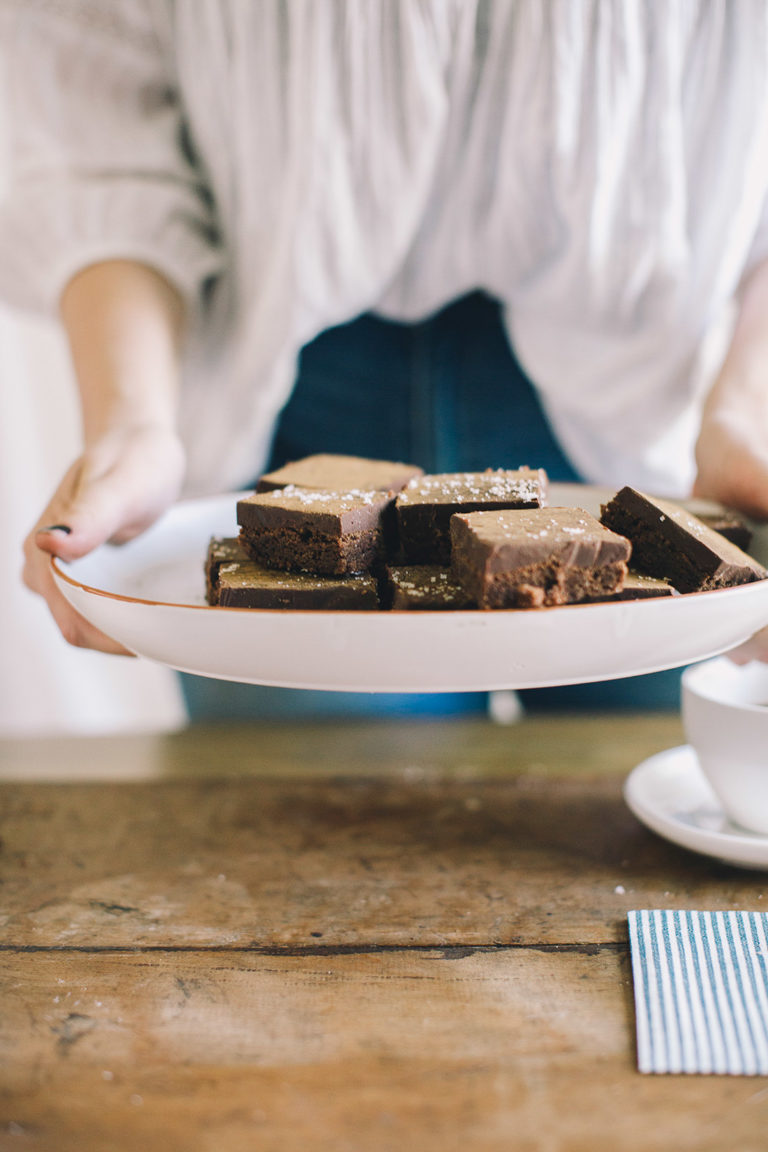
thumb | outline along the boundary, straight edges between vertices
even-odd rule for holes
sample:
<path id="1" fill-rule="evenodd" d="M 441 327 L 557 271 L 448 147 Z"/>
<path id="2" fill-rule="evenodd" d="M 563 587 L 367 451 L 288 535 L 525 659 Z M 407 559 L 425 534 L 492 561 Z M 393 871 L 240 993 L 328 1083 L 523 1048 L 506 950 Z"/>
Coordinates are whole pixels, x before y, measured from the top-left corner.
<path id="1" fill-rule="evenodd" d="M 174 442 L 148 435 L 125 446 L 121 452 L 107 460 L 85 456 L 75 463 L 65 477 L 43 515 L 35 532 L 35 543 L 37 547 L 64 560 L 71 560 L 81 557 L 107 541 L 124 542 L 150 526 L 178 495 L 183 474 L 183 454 Z"/>
<path id="2" fill-rule="evenodd" d="M 65 560 L 72 560 L 83 556 L 108 540 L 121 528 L 126 515 L 125 501 L 130 498 L 112 476 L 88 478 L 80 461 L 67 475 L 42 516 L 42 522 L 35 530 L 35 544 L 39 549 Z"/>

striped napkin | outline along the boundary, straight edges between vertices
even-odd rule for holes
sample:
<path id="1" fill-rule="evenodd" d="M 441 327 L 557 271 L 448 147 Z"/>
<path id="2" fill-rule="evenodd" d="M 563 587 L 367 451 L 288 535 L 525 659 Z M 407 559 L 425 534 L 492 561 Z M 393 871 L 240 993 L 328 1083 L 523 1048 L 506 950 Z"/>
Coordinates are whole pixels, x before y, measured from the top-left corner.
<path id="1" fill-rule="evenodd" d="M 638 1066 L 642 1073 L 666 1073 L 768 1075 L 768 914 L 745 911 L 709 912 L 691 911 L 643 910 L 628 913 L 636 1014 Z"/>

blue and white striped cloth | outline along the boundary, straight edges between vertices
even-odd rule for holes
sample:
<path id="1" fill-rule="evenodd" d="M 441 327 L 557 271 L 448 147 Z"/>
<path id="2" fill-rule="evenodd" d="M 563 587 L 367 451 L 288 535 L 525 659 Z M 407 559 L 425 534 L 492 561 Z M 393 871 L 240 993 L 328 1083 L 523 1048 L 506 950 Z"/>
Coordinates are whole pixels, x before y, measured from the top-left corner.
<path id="1" fill-rule="evenodd" d="M 697 911 L 641 910 L 628 913 L 636 1014 L 638 1066 L 642 1073 L 768 1075 L 768 914 L 745 911 L 705 912 Z"/>

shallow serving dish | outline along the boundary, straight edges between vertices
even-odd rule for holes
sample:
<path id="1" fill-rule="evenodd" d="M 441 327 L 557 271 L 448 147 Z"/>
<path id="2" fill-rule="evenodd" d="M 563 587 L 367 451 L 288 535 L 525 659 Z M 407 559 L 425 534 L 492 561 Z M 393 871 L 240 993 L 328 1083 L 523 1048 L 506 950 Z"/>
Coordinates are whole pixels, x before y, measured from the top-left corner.
<path id="1" fill-rule="evenodd" d="M 210 535 L 236 536 L 236 494 L 178 503 L 150 530 L 127 545 L 103 548 L 69 565 L 52 560 L 54 577 L 63 594 L 84 617 L 135 653 L 177 669 L 215 678 L 298 688 L 382 692 L 476 691 L 571 684 L 636 675 L 694 662 L 730 649 L 768 623 L 768 580 L 731 589 L 644 601 L 574 605 L 535 611 L 329 612 L 212 608 L 205 604 L 204 560 Z M 551 484 L 549 504 L 577 506 L 595 514 L 613 492 L 588 486 Z M 764 563 L 768 554 L 768 525 L 757 529 L 752 553 Z"/>

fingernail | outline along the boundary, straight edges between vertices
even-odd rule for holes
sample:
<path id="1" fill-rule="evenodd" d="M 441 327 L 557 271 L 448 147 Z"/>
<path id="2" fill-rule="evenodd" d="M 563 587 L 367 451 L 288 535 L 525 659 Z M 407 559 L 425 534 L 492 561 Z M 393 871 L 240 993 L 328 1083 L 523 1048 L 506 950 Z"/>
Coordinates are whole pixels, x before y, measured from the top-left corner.
<path id="1" fill-rule="evenodd" d="M 68 535 L 72 532 L 72 528 L 70 526 L 62 524 L 57 524 L 39 528 L 37 532 L 44 533 L 59 531 Z"/>

